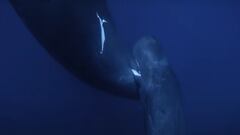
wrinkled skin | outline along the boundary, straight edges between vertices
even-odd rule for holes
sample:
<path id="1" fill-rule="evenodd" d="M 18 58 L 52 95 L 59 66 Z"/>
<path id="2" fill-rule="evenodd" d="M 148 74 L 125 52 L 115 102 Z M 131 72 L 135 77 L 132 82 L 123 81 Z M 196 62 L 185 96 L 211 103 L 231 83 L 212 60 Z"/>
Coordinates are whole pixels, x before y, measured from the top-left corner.
<path id="1" fill-rule="evenodd" d="M 145 110 L 147 135 L 183 135 L 183 124 L 180 94 L 180 89 L 175 76 L 168 63 L 167 59 L 164 54 L 157 41 L 151 37 L 147 37 L 140 39 L 132 49 L 122 47 L 122 43 L 118 41 L 112 20 L 105 0 L 10 0 L 13 6 L 26 25 L 36 38 L 47 51 L 68 70 L 81 80 L 97 88 L 116 95 L 136 99 L 140 99 Z"/>
<path id="2" fill-rule="evenodd" d="M 147 135 L 184 135 L 184 126 L 181 102 L 180 95 L 180 87 L 177 80 L 175 75 L 169 65 L 167 59 L 164 54 L 158 43 L 152 38 L 143 38 L 137 42 L 134 48 L 133 53 L 136 59 L 139 63 L 139 69 L 141 73 L 141 77 L 137 81 L 140 85 L 139 89 L 140 97 L 142 103 L 145 110 L 146 118 Z"/>

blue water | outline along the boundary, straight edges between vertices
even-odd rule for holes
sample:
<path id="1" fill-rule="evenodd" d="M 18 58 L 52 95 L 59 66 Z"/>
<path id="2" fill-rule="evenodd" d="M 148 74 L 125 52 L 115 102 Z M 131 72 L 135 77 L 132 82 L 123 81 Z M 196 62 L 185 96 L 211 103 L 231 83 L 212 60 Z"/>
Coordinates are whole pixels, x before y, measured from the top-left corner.
<path id="1" fill-rule="evenodd" d="M 145 35 L 152 35 L 158 38 L 166 51 L 170 62 L 176 73 L 181 83 L 183 96 L 187 130 L 188 135 L 240 135 L 240 35 L 240 3 L 228 0 L 223 0 L 216 2 L 210 0 L 196 1 L 191 1 L 125 0 L 109 1 L 109 6 L 119 34 L 122 40 L 128 45 L 134 44 L 136 40 Z M 82 83 L 74 77 L 52 58 L 39 44 L 23 24 L 10 5 L 7 0 L 0 0 L 0 135 L 104 135 L 144 135 L 143 111 L 139 103 L 137 102 L 112 96 L 102 92 L 97 91 Z"/>

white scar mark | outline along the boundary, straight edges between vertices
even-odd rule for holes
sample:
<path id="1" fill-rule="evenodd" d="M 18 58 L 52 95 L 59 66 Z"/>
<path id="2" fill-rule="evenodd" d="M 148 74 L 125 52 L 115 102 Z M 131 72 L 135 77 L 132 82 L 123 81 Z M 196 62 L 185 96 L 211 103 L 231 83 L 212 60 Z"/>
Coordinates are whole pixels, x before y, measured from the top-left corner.
<path id="1" fill-rule="evenodd" d="M 132 72 L 135 76 L 140 77 L 141 77 L 141 73 L 134 69 L 131 69 Z"/>
<path id="2" fill-rule="evenodd" d="M 135 76 L 140 77 L 141 77 L 141 72 L 134 69 L 131 69 L 132 72 Z M 139 66 L 140 66 L 138 61 L 136 60 L 137 67 L 139 68 Z"/>
<path id="3" fill-rule="evenodd" d="M 105 24 L 103 23 L 108 23 L 106 20 L 101 18 L 97 12 L 96 13 L 97 17 L 99 20 L 100 25 L 101 29 L 101 49 L 100 54 L 103 54 L 104 46 L 106 38 L 105 30 L 103 25 Z"/>

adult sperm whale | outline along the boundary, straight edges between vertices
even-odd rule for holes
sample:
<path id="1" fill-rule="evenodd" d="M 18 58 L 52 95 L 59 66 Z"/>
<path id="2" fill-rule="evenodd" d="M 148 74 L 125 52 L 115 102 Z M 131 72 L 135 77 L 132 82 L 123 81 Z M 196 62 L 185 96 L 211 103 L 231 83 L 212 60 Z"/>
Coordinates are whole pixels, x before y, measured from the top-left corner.
<path id="1" fill-rule="evenodd" d="M 75 75 L 82 80 L 100 89 L 105 90 L 116 95 L 121 95 L 133 98 L 137 98 L 137 93 L 133 75 L 131 73 L 127 56 L 121 45 L 117 40 L 112 20 L 107 8 L 106 2 L 102 0 L 26 0 L 11 0 L 12 4 L 23 21 L 43 47 L 47 49 L 50 54 L 64 66 Z"/>
<path id="2" fill-rule="evenodd" d="M 182 132 L 182 121 L 181 106 L 179 90 L 179 86 L 173 72 L 169 66 L 165 56 L 157 41 L 151 37 L 140 39 L 132 49 L 123 48 L 122 43 L 117 39 L 117 35 L 114 28 L 114 23 L 108 10 L 106 0 L 16 0 L 10 0 L 13 6 L 26 25 L 43 47 L 47 49 L 50 54 L 65 67 L 80 79 L 97 88 L 114 94 L 141 100 L 145 109 L 147 130 L 148 135 L 180 135 Z"/>

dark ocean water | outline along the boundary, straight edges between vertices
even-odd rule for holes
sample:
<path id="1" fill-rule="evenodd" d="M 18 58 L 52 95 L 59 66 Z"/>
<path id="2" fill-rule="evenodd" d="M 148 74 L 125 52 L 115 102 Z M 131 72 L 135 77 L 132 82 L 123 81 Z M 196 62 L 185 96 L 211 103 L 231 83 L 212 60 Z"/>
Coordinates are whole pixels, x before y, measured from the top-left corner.
<path id="1" fill-rule="evenodd" d="M 240 16 L 240 3 L 228 0 L 215 1 L 191 1 L 125 0 L 109 0 L 109 6 L 119 34 L 122 40 L 128 45 L 134 44 L 136 40 L 145 35 L 152 35 L 158 38 L 165 49 L 172 65 L 181 83 L 183 96 L 187 130 L 188 135 L 240 135 Z M 96 135 L 144 135 L 143 111 L 139 103 L 137 102 L 112 96 L 100 91 L 97 91 L 81 82 L 73 76 L 52 58 L 39 44 L 23 24 L 10 5 L 7 0 L 0 0 L 0 135 Z"/>

